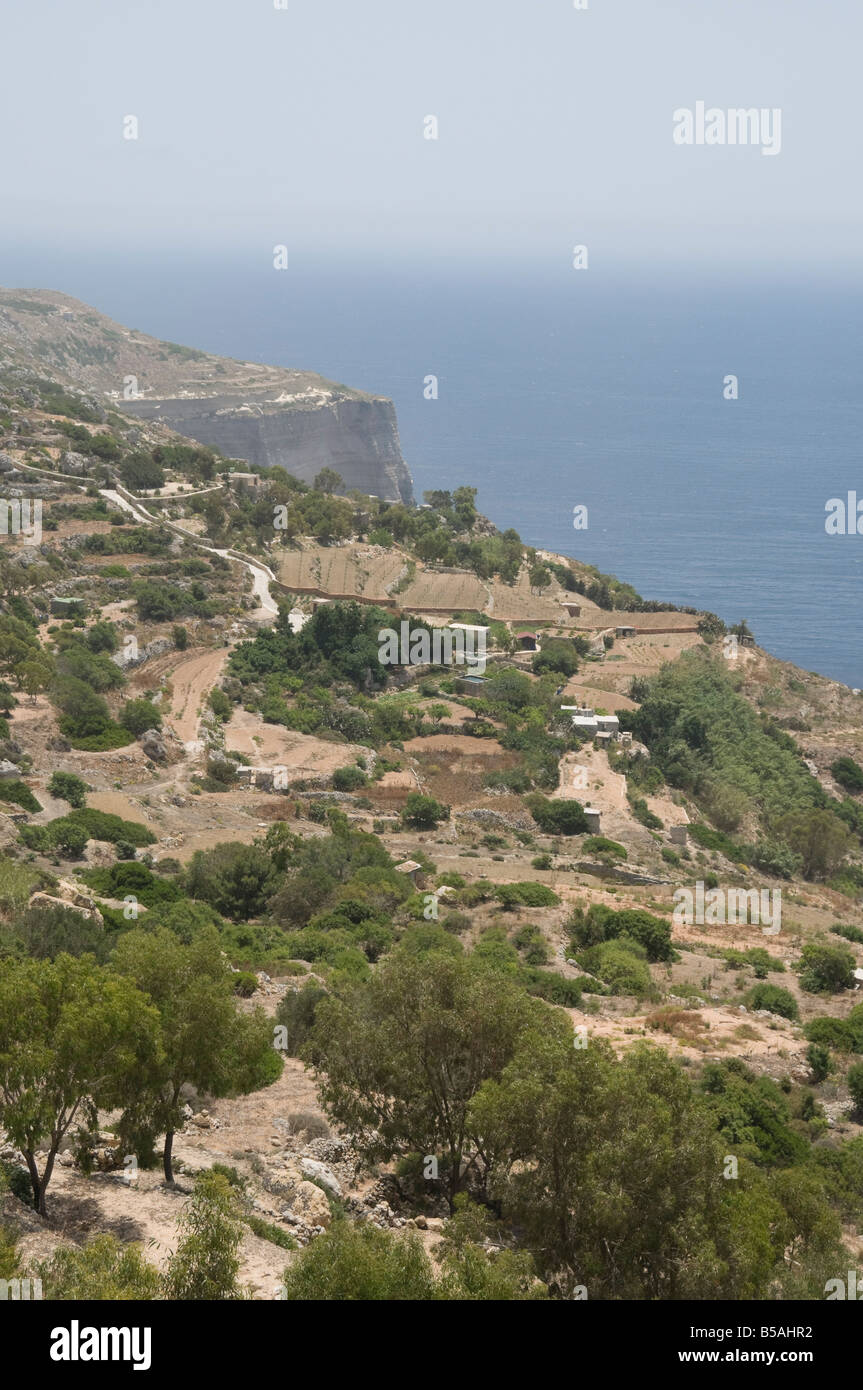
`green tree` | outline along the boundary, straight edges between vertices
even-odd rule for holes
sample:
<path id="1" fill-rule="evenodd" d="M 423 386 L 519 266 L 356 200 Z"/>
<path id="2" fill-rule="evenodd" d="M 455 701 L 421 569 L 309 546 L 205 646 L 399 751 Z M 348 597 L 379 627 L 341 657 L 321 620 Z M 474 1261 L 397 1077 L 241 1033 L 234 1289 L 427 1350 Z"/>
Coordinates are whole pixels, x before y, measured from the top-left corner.
<path id="1" fill-rule="evenodd" d="M 55 961 L 37 960 L 6 961 L 0 974 L 0 1122 L 24 1156 L 30 1174 L 35 1208 L 45 1215 L 45 1196 L 60 1145 L 75 1120 L 95 1127 L 97 1110 L 123 1105 L 159 1057 L 158 1014 L 130 980 L 116 976 L 87 956 L 77 959 L 61 954 Z M 44 1145 L 48 1152 L 40 1174 L 36 1154 Z"/>
<path id="2" fill-rule="evenodd" d="M 134 930 L 123 935 L 113 956 L 115 969 L 147 994 L 158 1010 L 161 1049 L 133 1104 L 128 1105 L 123 1120 L 124 1133 L 165 1134 L 163 1166 L 166 1183 L 173 1184 L 172 1153 L 174 1133 L 180 1125 L 180 1093 L 187 1082 L 215 1097 L 243 1093 L 277 1079 L 282 1067 L 274 1050 L 272 1026 L 260 1009 L 251 1014 L 238 1013 L 234 998 L 234 975 L 221 952 L 218 931 L 205 927 L 186 946 L 166 927 L 153 931 Z"/>
<path id="3" fill-rule="evenodd" d="M 812 880 L 822 880 L 828 878 L 839 869 L 852 844 L 852 838 L 844 823 L 828 809 L 793 812 L 783 817 L 777 823 L 777 832 L 784 839 L 794 852 L 801 856 L 803 875 Z"/>
<path id="4" fill-rule="evenodd" d="M 541 593 L 551 582 L 552 576 L 549 570 L 545 565 L 537 563 L 530 568 L 529 577 L 529 581 L 531 589 L 536 589 Z"/>
<path id="5" fill-rule="evenodd" d="M 196 851 L 187 870 L 185 885 L 190 896 L 208 902 L 220 913 L 238 921 L 247 921 L 261 914 L 277 885 L 277 878 L 271 860 L 263 847 L 257 844 L 245 845 L 234 842 L 223 842 L 206 851 Z"/>
<path id="6" fill-rule="evenodd" d="M 335 1122 L 359 1137 L 363 1153 L 371 1161 L 412 1153 L 437 1157 L 451 1205 L 469 1166 L 481 1180 L 488 1168 L 478 1133 L 468 1122 L 469 1103 L 484 1080 L 499 1075 L 513 1054 L 516 1040 L 532 1021 L 542 1019 L 545 1028 L 554 1030 L 558 1017 L 538 1001 L 530 999 L 518 985 L 481 961 L 440 951 L 422 955 L 398 952 L 384 960 L 367 983 L 347 987 L 342 997 L 330 996 L 317 1002 L 315 1023 L 302 1055 L 318 1068 L 321 1103 Z"/>
<path id="7" fill-rule="evenodd" d="M 439 822 L 449 819 L 450 808 L 438 802 L 433 798 L 417 792 L 410 792 L 406 800 L 402 813 L 402 817 L 406 825 L 416 829 L 433 829 Z"/>
<path id="8" fill-rule="evenodd" d="M 130 700 L 125 703 L 120 714 L 120 723 L 133 734 L 138 737 L 149 729 L 160 729 L 162 722 L 162 717 L 159 711 L 149 699 L 143 697 Z"/>
<path id="9" fill-rule="evenodd" d="M 628 1299 L 743 1298 L 764 1297 L 791 1233 L 781 1205 L 770 1195 L 763 1179 L 742 1162 L 739 1182 L 723 1180 L 727 1145 L 717 1138 L 712 1120 L 680 1067 L 659 1048 L 637 1043 L 619 1062 L 606 1044 L 594 1039 L 587 1048 L 574 1048 L 571 1035 L 531 1038 L 497 1080 L 486 1082 L 474 1100 L 470 1117 L 494 1161 L 490 1189 L 522 1231 L 544 1274 L 570 1297 L 577 1286 L 587 1287 L 589 1297 Z"/>
<path id="10" fill-rule="evenodd" d="M 344 479 L 334 470 L 325 466 L 316 476 L 313 483 L 313 489 L 318 492 L 331 493 L 341 492 L 345 489 Z"/>

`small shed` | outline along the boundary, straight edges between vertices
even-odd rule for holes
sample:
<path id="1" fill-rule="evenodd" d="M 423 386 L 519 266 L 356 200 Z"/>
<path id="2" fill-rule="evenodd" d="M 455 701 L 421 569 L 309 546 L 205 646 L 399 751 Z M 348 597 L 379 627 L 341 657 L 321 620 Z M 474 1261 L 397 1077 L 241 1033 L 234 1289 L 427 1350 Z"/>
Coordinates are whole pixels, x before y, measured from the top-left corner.
<path id="1" fill-rule="evenodd" d="M 631 638 L 636 636 L 636 629 L 633 627 L 625 625 L 615 627 L 615 636 L 619 638 Z"/>
<path id="2" fill-rule="evenodd" d="M 255 489 L 269 487 L 269 481 L 263 478 L 260 474 L 252 472 L 242 472 L 232 471 L 226 475 L 228 484 L 232 487 L 245 487 L 251 489 Z"/>
<path id="3" fill-rule="evenodd" d="M 600 747 L 606 747 L 611 743 L 613 735 L 609 732 L 600 731 L 595 735 L 595 743 Z"/>
<path id="4" fill-rule="evenodd" d="M 632 746 L 632 731 L 620 731 L 617 737 L 617 741 L 623 746 Z"/>
<path id="5" fill-rule="evenodd" d="M 566 611 L 570 618 L 580 617 L 582 610 L 582 604 L 566 600 L 562 601 L 562 606 Z"/>
<path id="6" fill-rule="evenodd" d="M 595 715 L 598 729 L 602 732 L 610 734 L 616 734 L 619 730 L 619 717 L 616 715 Z"/>
<path id="7" fill-rule="evenodd" d="M 537 651 L 537 636 L 536 632 L 523 630 L 515 633 L 515 639 L 521 649 L 525 651 Z"/>
<path id="8" fill-rule="evenodd" d="M 50 602 L 50 615 L 66 618 L 79 617 L 84 616 L 85 609 L 83 601 L 79 598 L 71 597 L 53 597 Z"/>
<path id="9" fill-rule="evenodd" d="M 600 832 L 601 813 L 599 809 L 591 807 L 584 807 L 583 809 L 588 825 L 588 829 L 591 833 L 596 834 Z"/>
<path id="10" fill-rule="evenodd" d="M 422 866 L 415 861 L 407 860 L 395 866 L 395 872 L 409 876 L 414 886 L 419 887 L 421 882 Z"/>

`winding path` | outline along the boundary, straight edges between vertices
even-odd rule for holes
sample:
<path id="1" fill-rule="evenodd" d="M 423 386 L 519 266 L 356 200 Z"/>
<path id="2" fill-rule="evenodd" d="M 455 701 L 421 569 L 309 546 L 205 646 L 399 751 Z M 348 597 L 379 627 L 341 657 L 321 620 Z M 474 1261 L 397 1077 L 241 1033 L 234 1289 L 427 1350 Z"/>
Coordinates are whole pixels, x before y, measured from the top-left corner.
<path id="1" fill-rule="evenodd" d="M 278 613 L 278 606 L 272 595 L 270 585 L 277 582 L 274 572 L 263 563 L 233 549 L 220 549 L 207 540 L 196 536 L 178 524 L 150 513 L 139 500 L 119 486 L 113 489 L 100 489 L 100 495 L 142 523 L 148 525 L 164 526 L 182 539 L 222 557 L 232 559 L 245 566 L 253 576 L 253 591 L 259 598 L 260 608 L 250 616 L 261 623 L 273 621 Z"/>

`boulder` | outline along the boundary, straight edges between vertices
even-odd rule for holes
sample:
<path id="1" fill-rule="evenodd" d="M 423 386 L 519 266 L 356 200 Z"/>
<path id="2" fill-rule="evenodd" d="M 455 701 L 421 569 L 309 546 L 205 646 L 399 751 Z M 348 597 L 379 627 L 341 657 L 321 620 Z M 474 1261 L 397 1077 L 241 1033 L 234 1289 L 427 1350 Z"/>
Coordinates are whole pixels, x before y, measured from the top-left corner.
<path id="1" fill-rule="evenodd" d="M 327 1166 L 313 1159 L 303 1158 L 301 1162 L 301 1170 L 304 1177 L 308 1179 L 314 1179 L 330 1193 L 334 1198 L 342 1198 L 342 1188 L 337 1178 Z"/>
<path id="2" fill-rule="evenodd" d="M 116 862 L 116 850 L 113 843 L 94 840 L 89 840 L 84 851 L 84 858 L 86 863 L 94 867 L 110 867 Z"/>
<path id="3" fill-rule="evenodd" d="M 149 759 L 156 762 L 166 761 L 168 756 L 167 748 L 158 729 L 149 729 L 139 736 L 139 740 L 142 750 Z"/>
<path id="4" fill-rule="evenodd" d="M 322 1226 L 325 1230 L 330 1226 L 332 1217 L 326 1195 L 321 1189 L 311 1182 L 304 1180 L 299 1183 L 292 1205 L 292 1210 L 307 1225 L 311 1227 Z"/>

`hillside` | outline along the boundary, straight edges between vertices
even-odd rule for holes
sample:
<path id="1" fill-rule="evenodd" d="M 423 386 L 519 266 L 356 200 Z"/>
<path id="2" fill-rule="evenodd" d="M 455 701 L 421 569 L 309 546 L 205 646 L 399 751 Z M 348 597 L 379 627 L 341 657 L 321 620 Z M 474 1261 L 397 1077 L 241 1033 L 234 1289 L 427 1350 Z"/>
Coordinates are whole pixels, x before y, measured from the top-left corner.
<path id="1" fill-rule="evenodd" d="M 226 1223 L 240 1281 L 257 1299 L 348 1296 L 370 1250 L 378 1279 L 411 1248 L 416 1297 L 661 1299 L 817 1297 L 826 1277 L 859 1261 L 863 1244 L 863 1006 L 863 723 L 859 693 L 774 659 L 744 627 L 648 598 L 575 558 L 533 549 L 478 514 L 472 487 L 428 493 L 423 504 L 312 486 L 281 464 L 249 472 L 157 418 L 134 420 L 107 394 L 110 368 L 75 365 L 79 322 L 62 296 L 35 296 L 46 312 L 3 307 L 6 324 L 60 316 L 78 325 L 48 334 L 65 365 L 52 368 L 25 327 L 0 373 L 0 463 L 8 524 L 0 542 L 0 1034 L 0 1208 L 0 1269 L 42 1270 L 48 1297 L 79 1296 L 85 1275 L 149 1297 L 185 1297 L 172 1255 L 196 1200 Z M 78 1068 L 82 1117 L 54 1135 L 11 1099 L 13 1066 L 48 1067 L 22 1021 L 51 1012 L 58 1067 Z M 382 663 L 380 631 L 404 623 L 421 635 L 462 623 L 487 634 L 486 667 L 471 683 L 456 664 Z M 219 358 L 174 365 L 150 339 L 113 362 L 150 361 L 160 390 L 210 390 Z M 123 1037 L 124 1072 L 104 1078 L 75 1047 L 79 1007 Z M 50 1177 L 32 1209 L 31 1172 Z M 736 1183 L 722 1176 L 728 1154 L 740 1165 Z"/>

